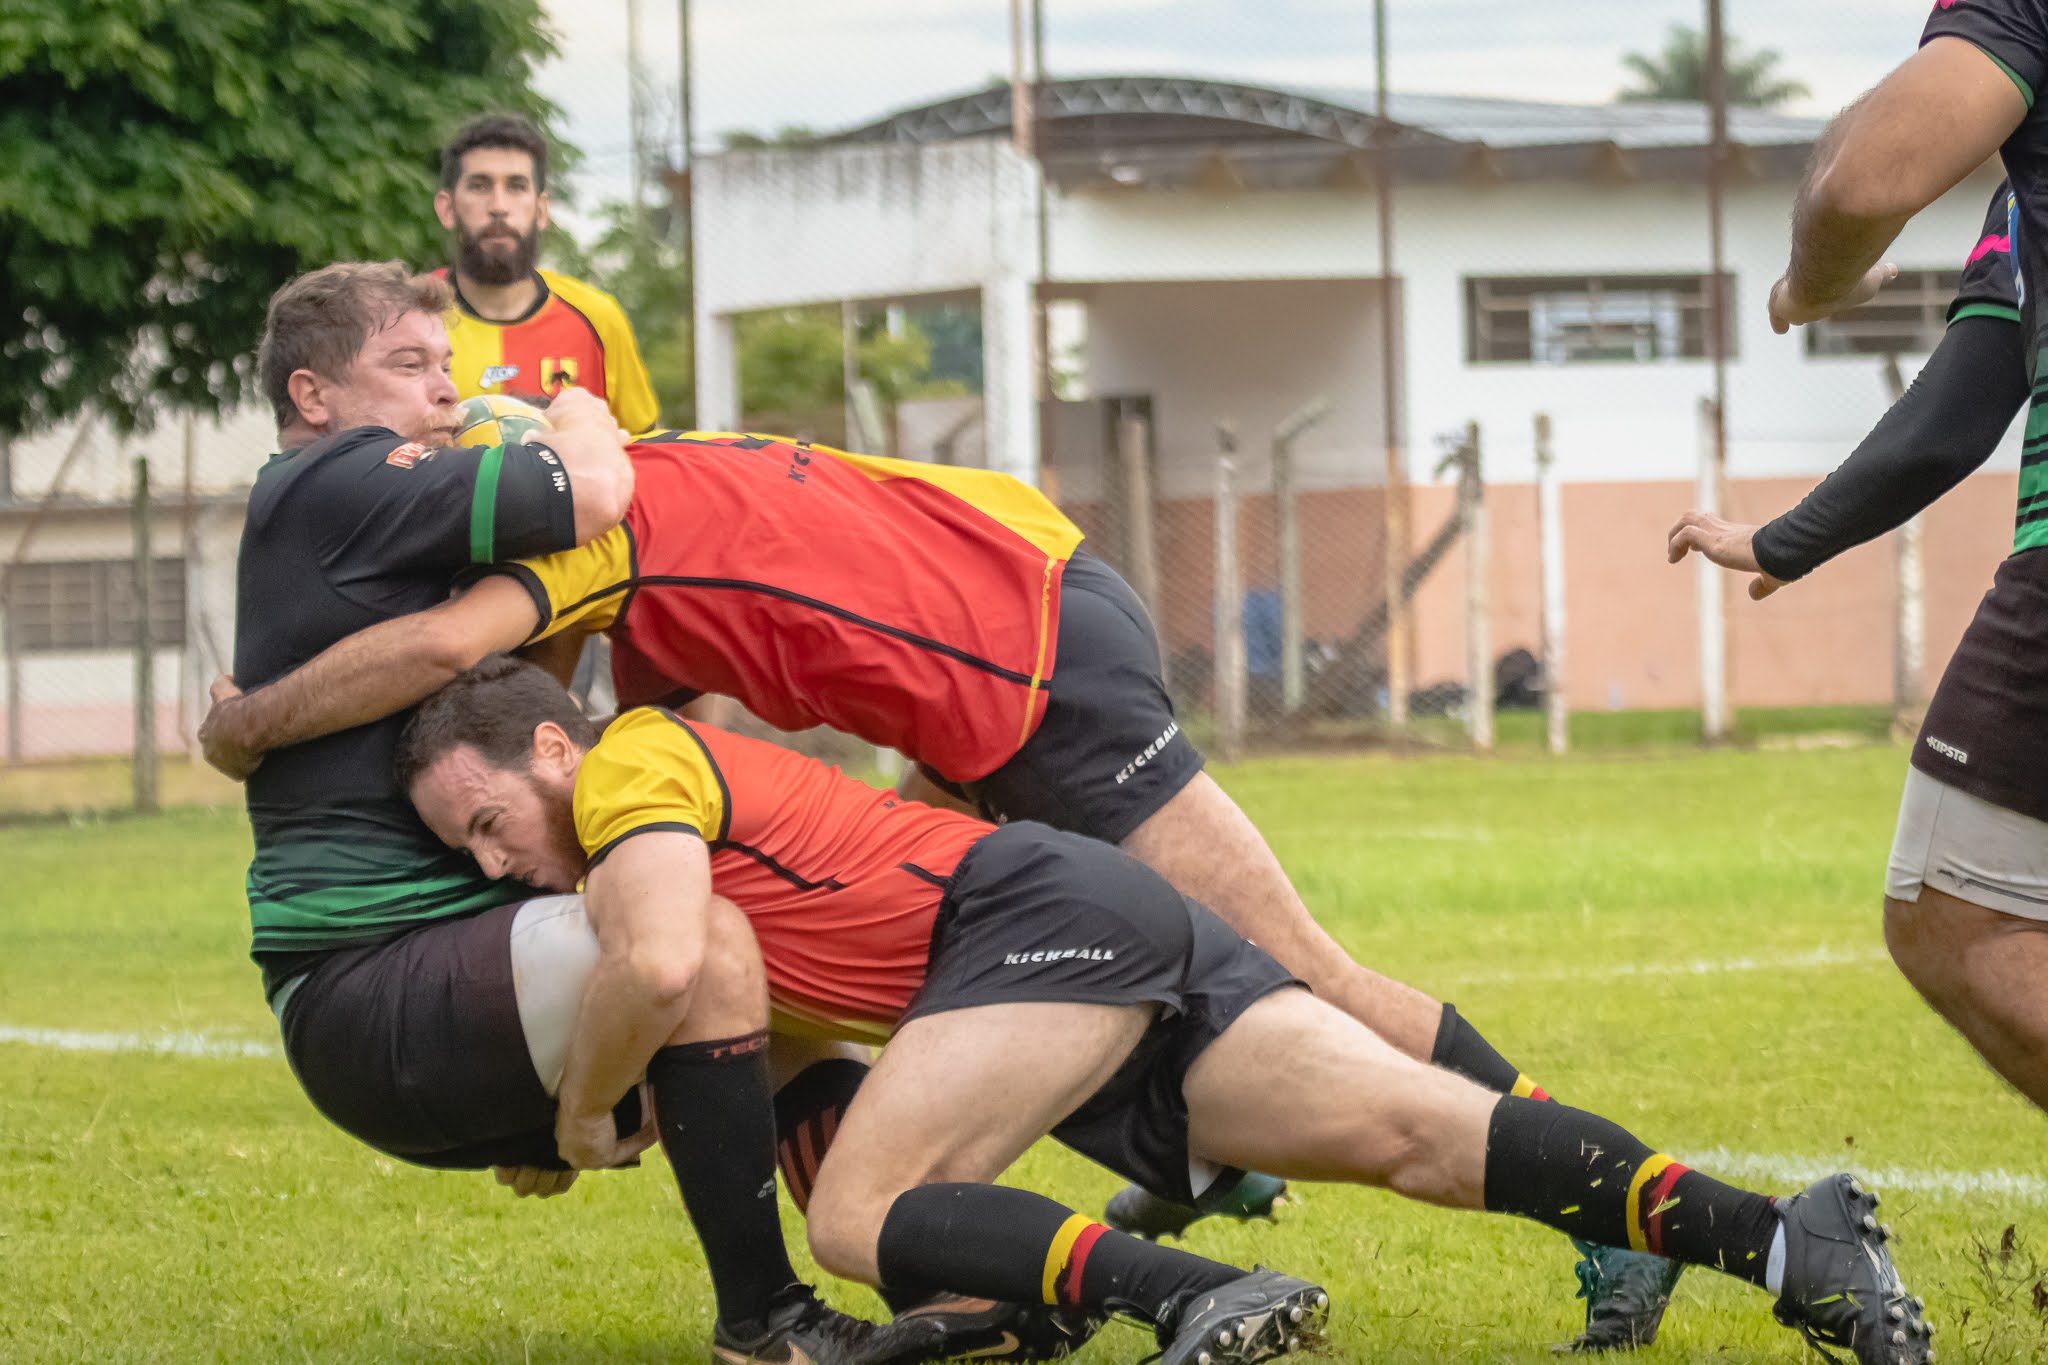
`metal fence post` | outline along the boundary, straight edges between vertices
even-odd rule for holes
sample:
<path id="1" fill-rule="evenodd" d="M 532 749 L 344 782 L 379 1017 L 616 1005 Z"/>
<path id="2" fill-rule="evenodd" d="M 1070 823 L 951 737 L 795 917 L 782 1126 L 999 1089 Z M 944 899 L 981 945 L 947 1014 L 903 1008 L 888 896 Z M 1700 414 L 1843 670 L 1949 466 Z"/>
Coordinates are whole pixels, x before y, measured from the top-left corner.
<path id="1" fill-rule="evenodd" d="M 1117 424 L 1118 449 L 1122 467 L 1127 506 L 1125 512 L 1126 558 L 1131 574 L 1131 584 L 1156 624 L 1161 619 L 1160 582 L 1150 462 L 1151 431 L 1148 420 L 1137 414 L 1136 404 L 1127 405 Z"/>
<path id="2" fill-rule="evenodd" d="M 1540 566 L 1542 673 L 1544 685 L 1548 753 L 1562 755 L 1568 750 L 1568 702 L 1566 678 L 1566 610 L 1563 533 L 1559 482 L 1554 460 L 1550 415 L 1541 412 L 1534 417 Z"/>
<path id="3" fill-rule="evenodd" d="M 1722 571 L 1703 555 L 1695 556 L 1701 698 L 1702 740 L 1710 745 L 1725 740 L 1729 730 L 1724 602 Z M 1700 454 L 1695 505 L 1704 513 L 1718 515 L 1721 508 L 1722 473 L 1718 438 L 1719 416 L 1712 398 L 1700 399 Z"/>
<path id="4" fill-rule="evenodd" d="M 136 457 L 133 509 L 135 638 L 135 699 L 133 775 L 133 798 L 136 811 L 151 814 L 159 808 L 158 766 L 152 625 L 152 588 L 153 570 L 151 540 L 149 468 L 146 456 Z"/>
<path id="5" fill-rule="evenodd" d="M 1328 415 L 1332 406 L 1327 398 L 1319 396 L 1286 418 L 1274 432 L 1272 440 L 1272 477 L 1281 601 L 1281 686 L 1283 714 L 1294 715 L 1300 710 L 1305 698 L 1304 641 L 1300 515 L 1293 445 L 1301 433 Z"/>
<path id="6" fill-rule="evenodd" d="M 1490 553 L 1489 526 L 1485 507 L 1479 425 L 1471 420 L 1466 426 L 1460 464 L 1460 499 L 1464 504 L 1466 555 L 1466 632 L 1468 683 L 1468 728 L 1473 749 L 1483 754 L 1494 749 L 1494 683 L 1490 623 Z"/>
<path id="7" fill-rule="evenodd" d="M 1893 687 L 1894 723 L 1901 727 L 1917 727 L 1925 657 L 1925 585 L 1923 539 L 1924 516 L 1918 514 L 1899 527 L 1895 541 L 1895 632 L 1893 656 Z M 1904 397 L 1905 385 L 1895 354 L 1885 356 L 1884 377 L 1893 403 Z"/>
<path id="8" fill-rule="evenodd" d="M 1217 426 L 1219 448 L 1215 484 L 1216 569 L 1215 578 L 1215 649 L 1216 745 L 1220 759 L 1234 762 L 1243 752 L 1248 689 L 1246 653 L 1243 630 L 1243 578 L 1238 546 L 1235 468 L 1236 435 L 1227 423 Z"/>

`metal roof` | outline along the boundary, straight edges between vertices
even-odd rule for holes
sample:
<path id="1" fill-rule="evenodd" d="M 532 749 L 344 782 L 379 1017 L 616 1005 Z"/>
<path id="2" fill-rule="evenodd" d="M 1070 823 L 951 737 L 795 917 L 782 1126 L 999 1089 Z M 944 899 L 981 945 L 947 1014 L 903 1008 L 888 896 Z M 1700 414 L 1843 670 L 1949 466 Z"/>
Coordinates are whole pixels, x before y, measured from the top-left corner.
<path id="1" fill-rule="evenodd" d="M 1376 98 L 1369 89 L 1256 86 L 1189 76 L 1103 75 L 1048 81 L 1043 88 L 1044 159 L 1051 177 L 1068 188 L 1302 188 L 1366 183 L 1372 169 L 1356 154 L 1376 148 Z M 1386 137 L 1400 181 L 1699 179 L 1704 173 L 1708 123 L 1703 104 L 1675 102 L 1578 104 L 1390 92 Z M 1012 108 L 1008 84 L 998 85 L 907 109 L 825 139 L 830 144 L 914 144 L 1009 134 Z M 1730 109 L 1729 134 L 1737 179 L 1796 176 L 1824 121 L 1750 108 Z"/>

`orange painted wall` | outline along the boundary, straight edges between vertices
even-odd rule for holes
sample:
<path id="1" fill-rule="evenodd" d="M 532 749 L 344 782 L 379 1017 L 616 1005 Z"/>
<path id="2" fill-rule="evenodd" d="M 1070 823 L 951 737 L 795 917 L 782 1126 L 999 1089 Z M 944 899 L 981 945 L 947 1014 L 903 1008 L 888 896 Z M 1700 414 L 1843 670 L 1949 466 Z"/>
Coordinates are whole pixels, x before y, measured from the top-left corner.
<path id="1" fill-rule="evenodd" d="M 1564 485 L 1569 696 L 1577 710 L 1692 706 L 1699 700 L 1694 569 L 1665 563 L 1667 528 L 1694 500 L 1690 481 Z M 1725 576 L 1730 693 L 1736 705 L 1787 705 L 1889 701 L 1894 607 L 1894 548 L 1888 538 L 1859 548 L 1760 603 L 1748 600 L 1745 576 Z M 2015 474 L 1975 475 L 1925 516 L 1926 664 L 1923 691 L 1933 686 L 2009 545 Z M 1308 492 L 1302 496 L 1306 633 L 1312 640 L 1346 636 L 1379 598 L 1382 580 L 1379 489 Z M 1541 621 L 1535 486 L 1503 483 L 1486 490 L 1493 545 L 1490 578 L 1493 654 L 1538 645 Z M 1168 652 L 1212 642 L 1213 502 L 1181 498 L 1160 505 L 1161 627 Z M 1464 548 L 1455 547 L 1416 597 L 1414 684 L 1464 678 Z M 1260 495 L 1242 499 L 1239 526 L 1248 589 L 1271 588 L 1278 582 L 1271 498 Z M 1729 515 L 1761 523 L 1794 503 L 1813 485 L 1809 479 L 1734 480 L 1729 490 Z M 1447 484 L 1413 489 L 1414 545 L 1424 545 L 1451 510 L 1455 493 Z M 1099 506 L 1069 509 L 1086 531 L 1103 530 Z"/>

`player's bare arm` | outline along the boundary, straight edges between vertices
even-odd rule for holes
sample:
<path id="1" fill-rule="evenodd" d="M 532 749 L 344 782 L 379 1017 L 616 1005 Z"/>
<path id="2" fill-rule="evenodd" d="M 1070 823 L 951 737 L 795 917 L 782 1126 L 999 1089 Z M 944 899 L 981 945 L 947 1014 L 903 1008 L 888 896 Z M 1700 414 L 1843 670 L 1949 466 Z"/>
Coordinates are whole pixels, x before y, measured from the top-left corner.
<path id="1" fill-rule="evenodd" d="M 441 606 L 376 624 L 338 642 L 302 666 L 260 688 L 242 694 L 228 677 L 215 680 L 211 706 L 200 730 L 200 741 L 208 763 L 231 778 L 245 780 L 266 752 L 378 720 L 414 705 L 490 652 L 514 648 L 526 640 L 540 623 L 531 597 L 511 578 L 493 575 Z"/>
<path id="2" fill-rule="evenodd" d="M 584 390 L 571 388 L 558 395 L 547 408 L 551 430 L 541 441 L 560 458 L 573 495 L 576 543 L 584 544 L 611 530 L 623 519 L 634 490 L 634 469 L 625 449 L 625 436 L 604 401 Z"/>
<path id="3" fill-rule="evenodd" d="M 616 1142 L 612 1108 L 641 1079 L 649 1061 L 683 1023 L 704 960 L 711 887 L 708 851 L 701 837 L 678 831 L 647 831 L 625 840 L 591 870 L 585 888 L 586 911 L 600 951 L 586 986 L 560 1084 L 556 1135 L 561 1156 L 573 1166 L 587 1170 L 613 1165 L 640 1149 Z"/>
<path id="4" fill-rule="evenodd" d="M 1792 252 L 1785 275 L 1771 288 L 1771 324 L 1779 333 L 1867 301 L 1895 271 L 1878 260 L 1908 220 L 1989 159 L 2027 114 L 2027 104 L 2012 80 L 1979 47 L 1958 38 L 1936 37 L 1836 119 L 1818 145 L 1794 209 Z"/>

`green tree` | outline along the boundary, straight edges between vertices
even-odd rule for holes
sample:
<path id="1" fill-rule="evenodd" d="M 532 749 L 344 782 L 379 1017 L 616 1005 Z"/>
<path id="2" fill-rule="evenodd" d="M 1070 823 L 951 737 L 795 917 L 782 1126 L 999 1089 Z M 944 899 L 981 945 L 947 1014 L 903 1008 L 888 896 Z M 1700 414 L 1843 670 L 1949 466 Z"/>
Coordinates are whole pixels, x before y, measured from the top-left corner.
<path id="1" fill-rule="evenodd" d="M 395 258 L 438 264 L 445 248 L 430 210 L 439 142 L 464 118 L 495 107 L 547 114 L 529 81 L 536 62 L 552 51 L 540 0 L 214 0 L 10 0 L 0 8 L 0 350 L 0 434 L 26 431 L 94 404 L 124 428 L 145 421 L 162 405 L 216 409 L 244 397 L 268 295 L 290 275 L 342 258 Z"/>
<path id="2" fill-rule="evenodd" d="M 744 412 L 785 414 L 811 412 L 840 406 L 845 400 L 842 323 L 837 307 L 822 306 L 773 310 L 740 318 L 735 339 L 741 382 L 740 404 Z M 931 342 L 914 322 L 906 323 L 900 334 L 891 332 L 877 319 L 865 324 L 857 341 L 856 363 L 859 376 L 873 386 L 876 398 L 884 404 L 963 392 L 965 386 L 954 380 L 930 380 Z"/>
<path id="3" fill-rule="evenodd" d="M 1706 100 L 1706 41 L 1701 31 L 1679 24 L 1670 26 L 1663 49 L 1653 57 L 1633 52 L 1622 57 L 1623 64 L 1634 76 L 1637 83 L 1620 91 L 1617 98 L 1625 102 L 1666 100 L 1700 102 Z M 1724 38 L 1724 62 L 1727 101 L 1734 106 L 1773 107 L 1811 94 L 1810 88 L 1802 81 L 1779 77 L 1777 70 L 1782 54 L 1770 48 L 1744 53 L 1737 39 Z"/>

